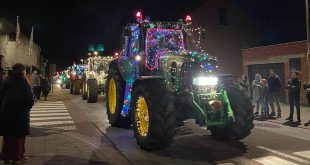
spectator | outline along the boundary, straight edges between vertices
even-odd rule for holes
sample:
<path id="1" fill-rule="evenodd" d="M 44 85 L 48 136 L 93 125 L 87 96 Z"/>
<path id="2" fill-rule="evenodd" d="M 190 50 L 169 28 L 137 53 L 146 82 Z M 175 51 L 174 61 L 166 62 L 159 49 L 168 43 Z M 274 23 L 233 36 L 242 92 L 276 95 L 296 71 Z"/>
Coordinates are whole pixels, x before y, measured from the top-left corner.
<path id="1" fill-rule="evenodd" d="M 270 75 L 268 79 L 269 93 L 269 100 L 271 109 L 271 113 L 270 113 L 269 117 L 273 117 L 276 116 L 275 112 L 275 108 L 273 102 L 275 102 L 277 107 L 277 118 L 281 118 L 281 108 L 279 102 L 280 91 L 281 87 L 281 83 L 280 78 L 276 73 L 274 70 L 275 69 L 270 69 Z"/>
<path id="2" fill-rule="evenodd" d="M 45 102 L 46 100 L 47 102 L 47 97 L 50 90 L 50 85 L 49 84 L 48 77 L 46 77 L 42 79 L 41 83 L 41 87 Z"/>
<path id="3" fill-rule="evenodd" d="M 308 103 L 308 106 L 310 106 L 310 81 L 307 83 L 306 81 L 303 85 L 304 90 L 306 90 L 306 95 Z"/>
<path id="4" fill-rule="evenodd" d="M 43 87 L 43 79 L 44 81 L 42 74 L 43 73 L 38 73 L 38 74 L 40 81 L 40 86 L 38 90 L 39 90 L 38 93 L 38 98 L 36 98 L 40 100 L 41 92 L 43 92 L 42 85 Z"/>
<path id="5" fill-rule="evenodd" d="M 269 89 L 268 85 L 268 81 L 265 79 L 261 79 L 260 83 L 262 87 L 261 97 L 260 101 L 261 100 L 262 111 L 261 114 L 262 112 L 262 117 L 268 117 L 269 113 L 268 100 Z"/>
<path id="6" fill-rule="evenodd" d="M 40 92 L 41 94 L 40 87 L 40 79 L 38 75 L 37 71 L 34 71 L 32 74 L 31 78 L 32 80 L 32 88 L 34 95 L 34 96 L 36 99 L 40 99 Z"/>
<path id="7" fill-rule="evenodd" d="M 255 115 L 259 115 L 260 101 L 261 101 L 260 99 L 262 90 L 262 86 L 260 84 L 261 79 L 261 75 L 257 73 L 255 76 L 255 81 L 254 79 L 252 83 L 253 95 L 253 99 L 256 103 L 256 110 Z"/>
<path id="8" fill-rule="evenodd" d="M 0 84 L 2 84 L 2 80 L 4 79 L 3 70 L 0 66 Z"/>
<path id="9" fill-rule="evenodd" d="M 238 79 L 238 82 L 239 84 L 246 93 L 248 92 L 248 79 L 246 74 L 244 74 L 241 76 L 242 77 Z"/>
<path id="10" fill-rule="evenodd" d="M 298 78 L 298 75 L 300 75 L 296 72 L 292 72 L 291 75 L 291 79 L 288 80 L 287 86 L 289 99 L 290 107 L 290 114 L 288 118 L 285 120 L 293 121 L 294 108 L 294 104 L 296 106 L 297 116 L 297 121 L 300 122 L 301 122 L 300 115 L 300 94 L 301 82 Z"/>
<path id="11" fill-rule="evenodd" d="M 1 131 L 1 135 L 3 136 L 2 149 L 2 158 L 5 164 L 12 162 L 10 161 L 16 162 L 29 160 L 29 157 L 25 157 L 25 141 L 26 137 L 29 133 L 30 125 L 30 109 L 34 104 L 33 95 L 30 87 L 27 81 L 24 77 L 26 73 L 25 68 L 22 64 L 16 63 L 18 64 L 13 65 L 13 76 L 5 81 L 0 89 L 1 107 L 0 123 Z"/>

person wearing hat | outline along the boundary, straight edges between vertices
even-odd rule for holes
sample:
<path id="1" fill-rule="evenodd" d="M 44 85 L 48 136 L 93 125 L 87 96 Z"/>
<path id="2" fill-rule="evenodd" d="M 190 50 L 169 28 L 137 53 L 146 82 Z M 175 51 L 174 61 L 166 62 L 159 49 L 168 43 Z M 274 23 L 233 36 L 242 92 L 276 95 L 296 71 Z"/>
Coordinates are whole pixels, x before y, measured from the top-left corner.
<path id="1" fill-rule="evenodd" d="M 293 121 L 294 108 L 294 104 L 296 107 L 297 117 L 297 121 L 300 122 L 301 122 L 300 115 L 300 94 L 301 82 L 298 78 L 299 73 L 295 71 L 291 73 L 291 79 L 288 80 L 287 86 L 289 99 L 290 107 L 290 114 L 286 120 Z"/>

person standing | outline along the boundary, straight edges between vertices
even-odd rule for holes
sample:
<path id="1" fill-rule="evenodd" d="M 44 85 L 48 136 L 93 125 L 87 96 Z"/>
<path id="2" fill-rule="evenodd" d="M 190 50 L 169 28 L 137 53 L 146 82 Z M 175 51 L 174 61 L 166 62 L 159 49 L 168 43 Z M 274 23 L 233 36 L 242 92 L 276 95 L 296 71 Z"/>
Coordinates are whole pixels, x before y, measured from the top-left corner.
<path id="1" fill-rule="evenodd" d="M 240 86 L 241 86 L 243 91 L 245 91 L 246 94 L 248 94 L 248 88 L 249 84 L 248 83 L 248 79 L 246 74 L 244 74 L 241 76 L 242 77 L 238 79 L 238 82 Z"/>
<path id="2" fill-rule="evenodd" d="M 50 89 L 50 86 L 48 82 L 48 77 L 46 77 L 42 79 L 41 83 L 41 87 L 45 102 L 46 100 L 47 102 L 47 97 L 49 93 Z"/>
<path id="3" fill-rule="evenodd" d="M 32 78 L 32 88 L 34 95 L 34 96 L 36 99 L 40 99 L 40 92 L 41 94 L 40 87 L 40 79 L 36 70 L 32 73 L 31 80 Z"/>
<path id="4" fill-rule="evenodd" d="M 307 83 L 306 81 L 303 85 L 303 89 L 306 90 L 306 95 L 308 103 L 308 106 L 310 106 L 310 82 Z"/>
<path id="5" fill-rule="evenodd" d="M 268 81 L 265 79 L 261 79 L 260 83 L 262 87 L 261 98 L 260 97 L 262 109 L 262 117 L 268 117 L 269 113 L 268 100 L 269 89 L 268 85 Z"/>
<path id="6" fill-rule="evenodd" d="M 1 135 L 3 136 L 2 147 L 2 159 L 7 163 L 19 161 L 25 161 L 30 159 L 25 156 L 25 141 L 26 137 L 30 132 L 30 110 L 34 104 L 33 95 L 29 84 L 25 77 L 26 72 L 24 65 L 18 63 L 13 66 L 13 76 L 5 80 L 3 84 L 0 89 L 1 106 L 0 111 L 0 119 Z"/>
<path id="7" fill-rule="evenodd" d="M 270 113 L 269 117 L 273 117 L 276 116 L 275 109 L 273 102 L 275 102 L 275 103 L 277 107 L 277 118 L 281 118 L 281 108 L 279 102 L 280 91 L 281 87 L 281 83 L 280 78 L 276 73 L 273 68 L 269 70 L 270 74 L 270 75 L 268 79 L 269 93 L 269 100 L 271 109 L 271 113 Z"/>
<path id="8" fill-rule="evenodd" d="M 38 73 L 38 74 L 40 81 L 40 86 L 38 90 L 38 98 L 36 98 L 40 100 L 41 93 L 43 93 L 43 88 L 42 90 L 43 83 L 44 77 L 43 79 L 42 73 Z"/>
<path id="9" fill-rule="evenodd" d="M 255 76 L 255 81 L 254 79 L 252 83 L 253 95 L 253 99 L 256 103 L 256 110 L 255 115 L 259 115 L 259 110 L 260 106 L 261 96 L 262 86 L 260 84 L 261 79 L 261 75 L 257 73 Z"/>
<path id="10" fill-rule="evenodd" d="M 298 78 L 298 72 L 292 72 L 291 75 L 291 79 L 288 80 L 287 86 L 289 99 L 290 107 L 290 114 L 288 118 L 285 120 L 293 121 L 294 108 L 294 104 L 296 107 L 297 117 L 297 121 L 300 122 L 301 122 L 300 115 L 300 94 L 301 82 Z"/>

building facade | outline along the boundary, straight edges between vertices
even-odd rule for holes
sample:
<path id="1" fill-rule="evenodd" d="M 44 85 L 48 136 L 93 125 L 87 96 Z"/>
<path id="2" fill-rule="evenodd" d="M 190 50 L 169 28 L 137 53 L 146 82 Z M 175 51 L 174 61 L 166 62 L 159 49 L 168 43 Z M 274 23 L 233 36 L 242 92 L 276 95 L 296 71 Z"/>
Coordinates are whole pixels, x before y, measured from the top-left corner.
<path id="1" fill-rule="evenodd" d="M 259 38 L 255 30 L 251 25 L 249 20 L 237 6 L 234 0 L 206 0 L 198 9 L 191 13 L 192 17 L 193 27 L 202 27 L 206 29 L 204 37 L 201 37 L 201 44 L 203 49 L 207 51 L 207 53 L 218 58 L 219 62 L 219 68 L 218 69 L 219 73 L 232 74 L 238 75 L 242 74 L 242 48 L 252 47 L 256 45 Z"/>
<path id="2" fill-rule="evenodd" d="M 266 46 L 256 47 L 245 49 L 242 50 L 243 54 L 243 71 L 248 74 L 250 82 L 252 82 L 256 73 L 260 73 L 264 78 L 268 78 L 270 68 L 275 69 L 278 75 L 280 76 L 282 85 L 281 94 L 281 101 L 288 103 L 288 96 L 287 92 L 285 88 L 288 80 L 292 71 L 296 71 L 300 72 L 300 78 L 302 83 L 309 81 L 309 66 L 306 55 L 307 49 L 307 45 L 306 41 L 299 41 L 295 42 L 285 43 Z M 302 88 L 301 97 L 301 103 L 306 104 L 307 100 L 306 99 L 306 93 Z"/>
<path id="3" fill-rule="evenodd" d="M 27 66 L 31 66 L 31 65 L 39 69 L 42 69 L 43 65 L 43 58 L 41 55 L 41 48 L 35 43 L 34 42 L 32 48 L 32 52 L 30 55 L 29 50 L 29 44 L 30 38 L 22 33 L 20 33 L 19 40 L 20 40 L 18 46 L 16 43 L 16 29 L 13 24 L 12 24 L 5 19 L 0 19 L 0 53 L 1 67 L 6 68 L 10 68 L 13 64 L 17 63 L 21 63 Z"/>

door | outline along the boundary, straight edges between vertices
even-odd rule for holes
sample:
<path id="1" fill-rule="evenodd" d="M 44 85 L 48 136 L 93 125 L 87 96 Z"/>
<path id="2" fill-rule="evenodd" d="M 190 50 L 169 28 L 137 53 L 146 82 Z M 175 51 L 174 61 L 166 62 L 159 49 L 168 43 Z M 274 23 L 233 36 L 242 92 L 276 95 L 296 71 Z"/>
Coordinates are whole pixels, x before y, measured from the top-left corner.
<path id="1" fill-rule="evenodd" d="M 268 79 L 269 73 L 269 69 L 274 69 L 279 76 L 281 81 L 281 85 L 280 100 L 281 102 L 285 102 L 286 99 L 285 94 L 285 80 L 284 67 L 284 63 L 271 63 L 267 64 L 259 64 L 249 65 L 248 68 L 249 82 L 251 87 L 252 82 L 255 78 L 255 74 L 258 73 L 262 75 L 262 78 L 267 79 Z M 252 94 L 252 90 L 250 87 L 251 91 L 251 96 Z"/>

